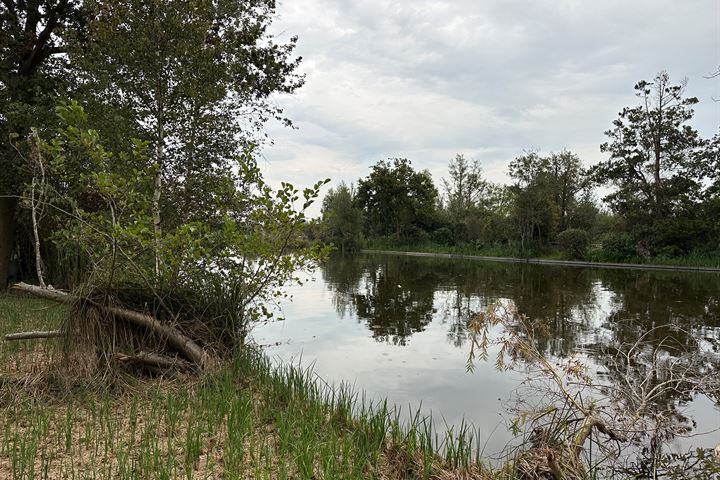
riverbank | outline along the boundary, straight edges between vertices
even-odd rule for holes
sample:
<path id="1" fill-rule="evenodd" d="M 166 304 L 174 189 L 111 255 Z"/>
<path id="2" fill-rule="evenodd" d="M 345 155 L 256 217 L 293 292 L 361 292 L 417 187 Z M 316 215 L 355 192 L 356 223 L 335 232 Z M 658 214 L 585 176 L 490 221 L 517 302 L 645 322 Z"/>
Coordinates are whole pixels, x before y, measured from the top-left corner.
<path id="1" fill-rule="evenodd" d="M 496 478 L 491 470 L 483 467 L 469 431 L 447 433 L 433 431 L 431 422 L 417 414 L 408 422 L 402 422 L 395 408 L 385 403 L 372 405 L 365 403 L 363 394 L 347 388 L 331 388 L 309 370 L 287 366 L 275 368 L 259 350 L 248 347 L 225 366 L 202 377 L 138 378 L 105 371 L 92 378 L 75 379 L 64 374 L 59 355 L 62 339 L 51 339 L 0 343 L 0 478 L 16 479 L 47 478 L 94 478 L 98 479 L 173 478 L 204 479 L 224 478 L 283 479 L 287 478 L 400 479 L 481 479 Z M 0 336 L 19 330 L 57 328 L 66 312 L 64 307 L 41 300 L 8 295 L 0 297 Z"/>
<path id="2" fill-rule="evenodd" d="M 222 366 L 200 376 L 177 374 L 173 378 L 139 376 L 117 368 L 74 377 L 70 372 L 79 362 L 66 363 L 61 338 L 0 343 L 0 478 L 17 479 L 136 479 L 216 479 L 354 479 L 511 480 L 517 478 L 587 478 L 601 478 L 602 464 L 594 464 L 567 449 L 569 439 L 562 440 L 569 425 L 563 414 L 546 426 L 561 435 L 552 441 L 522 437 L 522 424 L 512 424 L 522 445 L 508 446 L 493 461 L 498 467 L 489 467 L 469 428 L 461 426 L 450 431 L 434 430 L 432 419 L 402 412 L 386 402 L 369 404 L 364 393 L 346 387 L 332 388 L 310 370 L 287 365 L 274 366 L 258 348 L 246 347 Z M 30 327 L 39 330 L 56 330 L 67 314 L 66 308 L 39 299 L 0 295 L 0 336 Z M 710 475 L 719 472 L 703 449 L 707 465 L 699 464 Z M 552 461 L 556 457 L 565 460 L 561 469 Z M 541 472 L 544 476 L 528 476 L 527 472 Z"/>
<path id="3" fill-rule="evenodd" d="M 513 263 L 521 263 L 545 265 L 599 268 L 626 269 L 637 269 L 667 271 L 678 271 L 697 272 L 720 273 L 720 266 L 699 266 L 679 264 L 675 265 L 658 263 L 630 263 L 565 260 L 545 258 L 521 258 L 506 256 L 491 256 L 456 253 L 430 252 L 406 250 L 361 249 L 361 253 L 400 255 L 422 257 L 429 257 L 498 262 Z"/>

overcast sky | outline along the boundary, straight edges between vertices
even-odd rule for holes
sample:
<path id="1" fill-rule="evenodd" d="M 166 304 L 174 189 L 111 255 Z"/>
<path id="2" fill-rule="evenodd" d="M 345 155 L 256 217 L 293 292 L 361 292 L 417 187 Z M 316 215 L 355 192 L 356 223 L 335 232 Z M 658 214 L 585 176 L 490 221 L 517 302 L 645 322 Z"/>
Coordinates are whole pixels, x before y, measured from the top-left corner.
<path id="1" fill-rule="evenodd" d="M 308 83 L 293 96 L 274 99 L 295 123 L 296 131 L 275 125 L 268 130 L 275 143 L 264 150 L 266 177 L 274 183 L 284 180 L 303 187 L 321 178 L 351 182 L 367 175 L 372 164 L 390 157 L 407 157 L 417 169 L 429 169 L 437 183 L 447 172 L 447 161 L 458 152 L 480 161 L 489 179 L 504 182 L 507 163 L 524 150 L 558 151 L 564 148 L 577 152 L 588 165 L 603 158 L 598 146 L 621 108 L 635 103 L 633 87 L 638 80 L 651 79 L 659 70 L 667 70 L 673 80 L 688 79 L 687 93 L 700 99 L 693 124 L 706 136 L 714 134 L 720 124 L 720 104 L 711 100 L 720 97 L 720 80 L 703 79 L 720 64 L 720 0 L 632 0 L 575 1 L 563 0 L 473 0 L 436 1 L 414 0 L 286 0 L 278 4 L 279 17 L 273 27 L 280 40 L 299 35 L 299 52 Z"/>

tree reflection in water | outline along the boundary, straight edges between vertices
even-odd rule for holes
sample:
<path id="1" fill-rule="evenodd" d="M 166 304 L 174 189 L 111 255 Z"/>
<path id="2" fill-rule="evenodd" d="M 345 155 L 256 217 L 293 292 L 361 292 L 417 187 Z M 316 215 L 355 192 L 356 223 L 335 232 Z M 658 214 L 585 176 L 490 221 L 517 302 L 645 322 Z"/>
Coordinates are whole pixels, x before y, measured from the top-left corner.
<path id="1" fill-rule="evenodd" d="M 333 293 L 333 301 L 339 316 L 352 314 L 367 324 L 374 337 L 381 341 L 405 345 L 415 333 L 422 332 L 432 320 L 447 324 L 449 341 L 462 348 L 466 338 L 464 326 L 471 313 L 501 299 L 512 301 L 518 311 L 533 321 L 545 323 L 549 333 L 539 340 L 541 349 L 546 355 L 561 357 L 578 353 L 599 353 L 602 345 L 631 342 L 644 332 L 655 329 L 646 341 L 656 343 L 670 335 L 676 347 L 691 345 L 699 339 L 709 348 L 717 352 L 720 321 L 720 275 L 686 273 L 558 267 L 384 255 L 360 255 L 332 259 L 323 265 L 322 274 Z"/>
<path id="2" fill-rule="evenodd" d="M 509 301 L 531 321 L 544 324 L 545 334 L 536 336 L 537 349 L 549 358 L 561 358 L 581 354 L 590 360 L 610 383 L 620 384 L 650 378 L 656 385 L 664 380 L 662 372 L 648 372 L 654 363 L 645 361 L 647 355 L 629 356 L 626 365 L 618 364 L 618 351 L 639 341 L 639 350 L 672 357 L 701 356 L 707 368 L 720 368 L 720 302 L 720 274 L 711 274 L 578 268 L 387 255 L 361 255 L 352 257 L 331 259 L 322 267 L 322 274 L 333 294 L 333 301 L 339 316 L 353 315 L 366 325 L 376 340 L 404 346 L 434 322 L 446 325 L 448 341 L 459 348 L 467 348 L 467 321 L 473 313 L 498 300 Z M 666 396 L 654 400 L 666 406 L 691 399 Z"/>
<path id="3" fill-rule="evenodd" d="M 434 296 L 440 277 L 436 272 L 417 263 L 403 263 L 390 256 L 380 257 L 368 257 L 363 256 L 339 260 L 335 259 L 323 266 L 322 272 L 325 280 L 334 292 L 334 304 L 339 315 L 345 316 L 349 309 L 360 319 L 366 322 L 374 338 L 381 341 L 404 346 L 414 333 L 422 332 L 433 319 L 434 313 Z"/>

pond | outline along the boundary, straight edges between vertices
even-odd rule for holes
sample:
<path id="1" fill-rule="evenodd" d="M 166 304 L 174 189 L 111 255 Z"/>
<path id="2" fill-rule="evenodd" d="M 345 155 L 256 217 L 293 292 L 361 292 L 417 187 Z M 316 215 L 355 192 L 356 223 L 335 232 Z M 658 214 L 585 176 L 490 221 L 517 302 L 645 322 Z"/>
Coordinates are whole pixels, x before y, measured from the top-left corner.
<path id="1" fill-rule="evenodd" d="M 720 366 L 720 274 L 608 269 L 518 264 L 378 254 L 364 254 L 348 257 L 332 257 L 320 267 L 306 284 L 289 289 L 293 300 L 281 303 L 282 320 L 255 327 L 253 337 L 275 361 L 311 364 L 317 374 L 330 383 L 350 383 L 374 399 L 386 398 L 397 406 L 431 412 L 436 425 L 458 426 L 463 420 L 473 423 L 485 456 L 497 455 L 511 439 L 509 403 L 515 401 L 526 371 L 498 371 L 492 357 L 487 361 L 476 361 L 472 374 L 466 368 L 470 346 L 466 324 L 471 314 L 494 302 L 510 303 L 531 321 L 545 324 L 545 333 L 536 337 L 537 348 L 552 360 L 578 356 L 589 368 L 591 375 L 606 374 L 602 381 L 613 383 L 613 372 L 607 372 L 609 347 L 639 340 L 672 353 L 674 345 L 692 348 L 710 358 L 711 368 Z M 670 446 L 680 451 L 695 447 L 711 447 L 720 442 L 720 410 L 711 399 L 697 396 L 690 398 L 664 398 L 658 401 L 674 402 L 680 411 L 698 424 L 689 437 L 675 439 Z"/>

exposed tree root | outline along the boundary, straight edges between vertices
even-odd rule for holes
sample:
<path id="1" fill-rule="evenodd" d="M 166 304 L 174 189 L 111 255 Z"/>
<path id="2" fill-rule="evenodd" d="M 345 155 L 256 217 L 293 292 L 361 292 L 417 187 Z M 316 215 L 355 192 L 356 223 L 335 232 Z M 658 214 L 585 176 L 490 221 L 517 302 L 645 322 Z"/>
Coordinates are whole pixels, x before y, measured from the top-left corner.
<path id="1" fill-rule="evenodd" d="M 112 306 L 106 306 L 90 299 L 77 297 L 61 291 L 49 288 L 44 288 L 20 282 L 12 286 L 13 288 L 39 297 L 66 304 L 89 304 L 115 320 L 120 320 L 144 328 L 157 335 L 189 360 L 197 369 L 204 369 L 209 366 L 211 358 L 209 354 L 194 341 L 182 333 L 175 327 L 162 323 L 152 316 L 124 308 Z M 167 358 L 152 354 L 125 356 L 129 358 L 134 358 L 134 361 L 148 364 L 153 363 L 155 367 L 165 368 L 160 364 L 170 364 L 174 368 L 178 367 L 178 362 L 172 362 Z"/>

